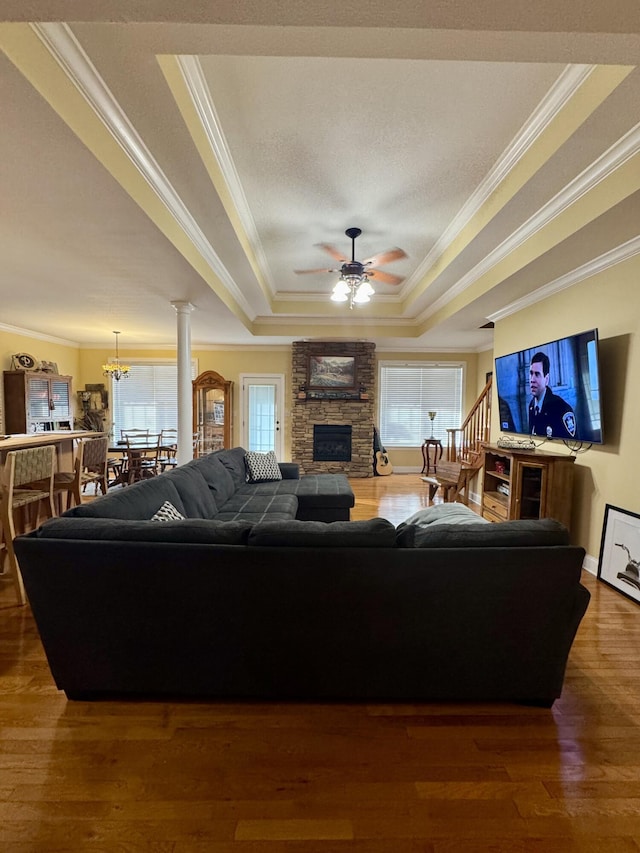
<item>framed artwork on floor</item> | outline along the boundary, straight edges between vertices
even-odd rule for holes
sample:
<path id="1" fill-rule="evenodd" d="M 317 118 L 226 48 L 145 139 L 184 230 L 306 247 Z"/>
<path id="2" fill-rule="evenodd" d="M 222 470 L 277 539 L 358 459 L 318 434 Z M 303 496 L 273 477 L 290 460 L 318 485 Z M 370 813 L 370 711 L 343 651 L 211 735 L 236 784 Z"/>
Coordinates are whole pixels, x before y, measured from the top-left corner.
<path id="1" fill-rule="evenodd" d="M 637 603 L 640 603 L 640 515 L 618 507 L 607 504 L 605 510 L 597 577 L 603 582 Z"/>

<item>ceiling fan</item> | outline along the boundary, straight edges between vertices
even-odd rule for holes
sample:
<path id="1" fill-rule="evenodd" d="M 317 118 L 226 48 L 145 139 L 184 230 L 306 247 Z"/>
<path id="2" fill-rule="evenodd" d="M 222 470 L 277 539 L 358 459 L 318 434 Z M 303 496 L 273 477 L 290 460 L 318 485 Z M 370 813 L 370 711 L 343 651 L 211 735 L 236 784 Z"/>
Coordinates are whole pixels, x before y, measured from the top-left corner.
<path id="1" fill-rule="evenodd" d="M 352 250 L 351 261 L 347 258 L 332 245 L 323 243 L 317 245 L 342 264 L 340 268 L 324 268 L 293 271 L 298 274 L 315 273 L 333 273 L 337 272 L 341 274 L 341 280 L 348 282 L 357 280 L 361 282 L 368 278 L 386 284 L 399 285 L 405 278 L 377 269 L 378 266 L 407 257 L 406 253 L 401 248 L 395 248 L 379 253 L 361 261 L 355 260 L 355 240 L 362 232 L 360 228 L 353 227 L 347 229 L 344 234 L 352 240 Z"/>

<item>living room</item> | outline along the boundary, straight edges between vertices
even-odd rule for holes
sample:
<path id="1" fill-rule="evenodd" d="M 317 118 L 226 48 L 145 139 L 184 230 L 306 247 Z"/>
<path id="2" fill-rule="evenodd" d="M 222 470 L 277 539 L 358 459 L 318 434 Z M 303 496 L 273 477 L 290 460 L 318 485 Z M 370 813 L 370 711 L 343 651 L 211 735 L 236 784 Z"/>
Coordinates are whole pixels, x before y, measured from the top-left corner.
<path id="1" fill-rule="evenodd" d="M 428 353 L 424 358 L 429 361 L 463 360 L 466 366 L 465 411 L 469 409 L 484 384 L 486 373 L 492 371 L 494 357 L 515 351 L 532 341 L 531 328 L 544 329 L 544 337 L 549 340 L 589 328 L 599 328 L 604 443 L 577 454 L 573 497 L 572 540 L 587 550 L 586 569 L 596 572 L 605 506 L 609 504 L 638 512 L 635 466 L 636 453 L 634 439 L 640 428 L 640 411 L 636 403 L 634 380 L 640 370 L 640 356 L 633 344 L 640 321 L 636 284 L 640 270 L 640 258 L 636 255 L 496 322 L 494 332 L 495 348 L 479 353 Z M 4 369 L 10 369 L 11 353 L 26 351 L 55 360 L 61 373 L 73 376 L 74 388 L 81 388 L 87 383 L 103 381 L 101 366 L 108 350 L 65 345 L 34 335 L 20 334 L 0 328 L 0 346 L 4 356 Z M 291 347 L 281 346 L 268 349 L 194 349 L 192 355 L 197 361 L 199 371 L 214 370 L 237 383 L 241 373 L 267 373 L 291 377 Z M 388 446 L 394 469 L 419 472 L 422 462 L 419 448 L 396 448 Z M 126 359 L 169 358 L 175 350 L 147 348 L 139 350 L 124 346 L 120 354 Z M 395 360 L 415 359 L 415 352 L 376 352 L 376 359 Z M 291 459 L 290 405 L 287 399 L 289 414 L 285 421 L 285 458 Z M 238 401 L 236 396 L 233 443 L 240 444 Z M 494 441 L 501 434 L 494 409 L 492 431 Z M 557 443 L 548 442 L 545 448 L 555 451 Z"/>
<path id="2" fill-rule="evenodd" d="M 0 604 L 0 843 L 13 853 L 62 850 L 209 851 L 249 850 L 434 853 L 482 851 L 638 851 L 638 605 L 595 579 L 607 505 L 640 515 L 636 480 L 640 312 L 639 11 L 631 0 L 597 8 L 586 0 L 570 4 L 456 3 L 427 8 L 414 2 L 318 3 L 141 3 L 8 0 L 0 13 L 3 85 L 0 362 L 9 371 L 15 353 L 28 353 L 72 377 L 74 392 L 100 384 L 113 393 L 102 366 L 114 357 L 113 329 L 121 329 L 119 358 L 130 363 L 177 361 L 176 301 L 191 305 L 189 355 L 198 374 L 212 369 L 234 384 L 232 445 L 242 445 L 240 384 L 244 374 L 283 377 L 283 461 L 292 461 L 295 400 L 294 345 L 307 342 L 374 346 L 372 383 L 365 390 L 377 423 L 381 363 L 463 364 L 462 412 L 466 415 L 502 355 L 589 329 L 598 329 L 603 443 L 574 451 L 560 441 L 546 441 L 539 449 L 575 456 L 570 537 L 585 553 L 583 582 L 593 596 L 569 658 L 563 693 L 551 710 L 509 703 L 370 703 L 70 701 L 55 687 L 32 614 L 5 597 Z M 384 515 L 385 494 L 404 489 L 412 501 L 426 501 L 420 444 L 387 443 L 393 476 L 354 480 L 354 520 Z M 393 245 L 407 255 L 381 266 L 369 304 L 334 303 L 330 298 L 336 276 L 324 270 L 357 259 L 389 257 Z M 498 406 L 493 406 L 491 441 L 501 436 Z M 351 246 L 344 229 L 358 225 L 363 232 Z M 183 579 L 175 568 L 176 599 Z"/>

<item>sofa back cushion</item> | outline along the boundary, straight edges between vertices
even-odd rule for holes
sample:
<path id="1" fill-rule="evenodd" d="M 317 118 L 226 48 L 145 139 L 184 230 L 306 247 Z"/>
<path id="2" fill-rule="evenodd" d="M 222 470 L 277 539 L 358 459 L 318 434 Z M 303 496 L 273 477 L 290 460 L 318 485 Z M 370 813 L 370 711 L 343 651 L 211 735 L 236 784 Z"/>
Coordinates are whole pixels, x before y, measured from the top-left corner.
<path id="1" fill-rule="evenodd" d="M 569 545 L 569 533 L 565 526 L 553 519 L 542 519 L 538 520 L 517 520 L 498 523 L 436 524 L 423 528 L 410 524 L 399 525 L 397 532 L 396 542 L 399 547 L 412 548 L 501 548 Z"/>
<path id="2" fill-rule="evenodd" d="M 213 491 L 209 487 L 199 467 L 190 462 L 162 475 L 171 481 L 175 486 L 183 502 L 186 516 L 190 518 L 213 518 L 218 510 Z"/>
<path id="3" fill-rule="evenodd" d="M 77 518 L 59 517 L 47 521 L 37 530 L 36 537 L 41 538 L 104 541 L 173 542 L 177 543 L 204 544 L 246 545 L 251 525 L 245 522 L 222 522 L 214 520 L 194 519 L 156 523 L 149 521 L 123 520 L 112 518 Z"/>
<path id="4" fill-rule="evenodd" d="M 339 548 L 364 548 L 381 547 L 392 548 L 395 544 L 395 528 L 387 519 L 375 518 L 364 521 L 347 521 L 329 522 L 292 520 L 288 521 L 266 521 L 256 524 L 250 531 L 248 545 L 253 546 L 262 546 L 316 548 L 320 547 Z"/>
<path id="5" fill-rule="evenodd" d="M 217 451 L 213 454 L 229 473 L 232 479 L 235 489 L 240 488 L 246 481 L 245 449 L 241 447 L 234 448 Z"/>
<path id="6" fill-rule="evenodd" d="M 235 493 L 236 489 L 234 482 L 229 471 L 221 462 L 217 457 L 217 454 L 209 454 L 187 463 L 186 467 L 195 466 L 203 477 L 210 491 L 218 509 L 220 509 L 229 498 Z"/>
<path id="7" fill-rule="evenodd" d="M 139 482 L 77 506 L 64 513 L 64 517 L 112 518 L 116 519 L 149 520 L 167 500 L 183 515 L 187 515 L 182 499 L 175 485 L 169 478 L 162 475 Z"/>

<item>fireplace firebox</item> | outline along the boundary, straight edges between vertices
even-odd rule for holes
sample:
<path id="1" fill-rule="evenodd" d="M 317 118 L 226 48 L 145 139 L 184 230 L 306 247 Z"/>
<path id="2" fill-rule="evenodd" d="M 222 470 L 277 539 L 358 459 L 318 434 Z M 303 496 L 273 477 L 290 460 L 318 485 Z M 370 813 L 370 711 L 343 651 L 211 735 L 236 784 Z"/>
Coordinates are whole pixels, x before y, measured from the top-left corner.
<path id="1" fill-rule="evenodd" d="M 350 462 L 352 454 L 352 427 L 348 425 L 316 424 L 313 431 L 313 461 L 331 461 Z"/>

